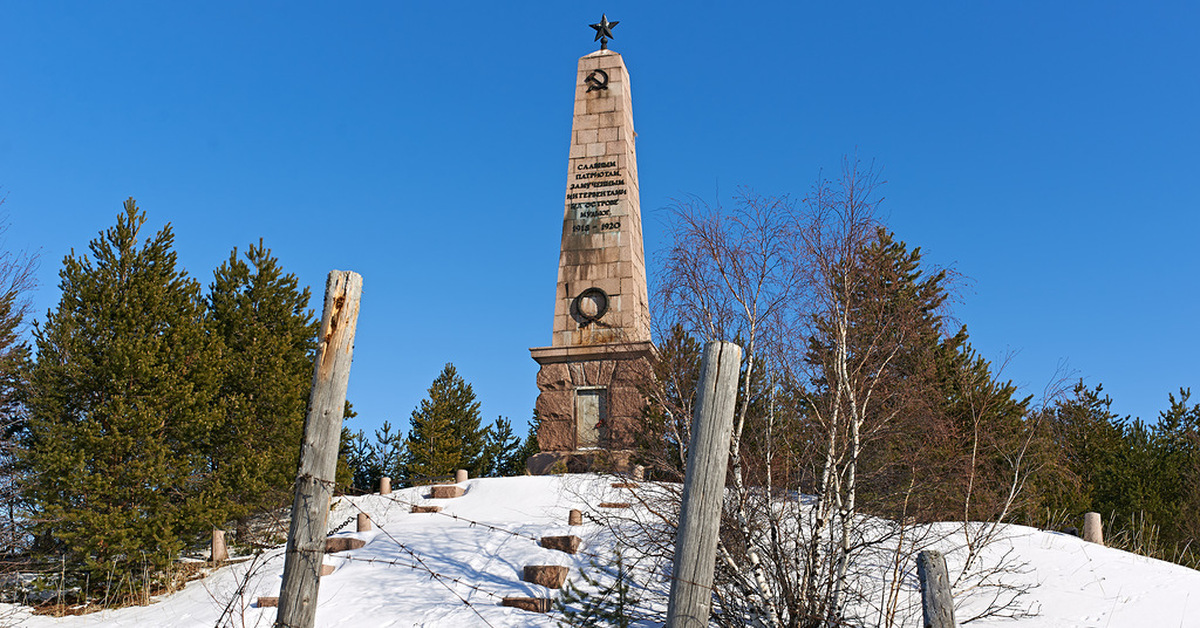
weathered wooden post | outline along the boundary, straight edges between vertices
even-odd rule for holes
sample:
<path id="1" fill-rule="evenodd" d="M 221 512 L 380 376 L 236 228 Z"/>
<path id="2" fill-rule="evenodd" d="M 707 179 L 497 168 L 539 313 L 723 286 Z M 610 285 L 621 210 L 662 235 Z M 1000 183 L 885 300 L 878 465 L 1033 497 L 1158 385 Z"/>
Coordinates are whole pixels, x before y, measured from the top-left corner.
<path id="1" fill-rule="evenodd" d="M 703 356 L 695 406 L 679 523 L 676 538 L 673 573 L 666 624 L 668 628 L 702 628 L 707 626 L 711 608 L 713 576 L 733 418 L 742 350 L 737 344 L 720 341 L 707 343 Z"/>
<path id="2" fill-rule="evenodd" d="M 384 476 L 379 479 L 379 493 L 382 495 L 386 495 L 391 494 L 391 481 L 390 477 Z"/>
<path id="3" fill-rule="evenodd" d="M 570 509 L 569 514 L 568 521 L 569 525 L 574 526 L 582 525 L 582 512 L 577 509 Z"/>
<path id="4" fill-rule="evenodd" d="M 362 277 L 354 272 L 334 270 L 328 276 L 308 413 L 306 418 L 290 525 L 278 611 L 275 623 L 276 628 L 313 628 L 331 500 L 362 285 Z"/>
<path id="5" fill-rule="evenodd" d="M 361 512 L 357 514 L 356 527 L 356 532 L 364 532 L 372 530 L 372 524 L 370 518 L 367 513 Z"/>
<path id="6" fill-rule="evenodd" d="M 922 594 L 923 624 L 924 628 L 955 628 L 954 611 L 947 566 L 944 557 L 941 552 L 929 550 L 919 552 L 917 560 L 918 576 Z"/>
<path id="7" fill-rule="evenodd" d="M 469 477 L 468 470 L 460 469 L 455 471 L 455 483 L 462 483 L 468 481 Z"/>
<path id="8" fill-rule="evenodd" d="M 1086 541 L 1103 545 L 1104 543 L 1101 514 L 1095 512 L 1089 512 L 1084 514 L 1083 534 L 1083 539 Z"/>

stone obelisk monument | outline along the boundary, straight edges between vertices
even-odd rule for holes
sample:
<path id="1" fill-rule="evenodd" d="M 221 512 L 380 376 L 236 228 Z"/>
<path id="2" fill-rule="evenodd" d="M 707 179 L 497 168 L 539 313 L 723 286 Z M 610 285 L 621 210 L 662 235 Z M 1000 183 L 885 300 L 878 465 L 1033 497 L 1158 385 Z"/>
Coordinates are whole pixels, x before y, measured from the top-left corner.
<path id="1" fill-rule="evenodd" d="M 538 437 L 541 453 L 529 460 L 530 472 L 543 473 L 553 468 L 571 470 L 621 470 L 627 467 L 644 401 L 640 387 L 650 381 L 655 353 L 651 340 L 629 75 L 621 56 L 606 47 L 613 23 L 604 18 L 594 28 L 602 49 L 579 59 L 578 67 L 551 346 L 531 349 L 532 358 L 541 365 L 537 380 L 540 392 L 536 407 L 541 422 Z"/>

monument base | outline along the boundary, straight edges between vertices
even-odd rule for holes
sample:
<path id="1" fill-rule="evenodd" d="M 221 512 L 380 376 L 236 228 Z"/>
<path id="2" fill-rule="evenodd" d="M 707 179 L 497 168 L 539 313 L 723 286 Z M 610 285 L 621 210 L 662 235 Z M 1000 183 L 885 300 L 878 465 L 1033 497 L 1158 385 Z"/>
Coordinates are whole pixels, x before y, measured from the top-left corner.
<path id="1" fill-rule="evenodd" d="M 590 451 L 560 452 L 542 452 L 534 455 L 526 462 L 526 470 L 533 475 L 544 475 L 562 473 L 630 473 L 633 469 L 633 450 L 592 450 Z"/>
<path id="2" fill-rule="evenodd" d="M 584 346 L 531 348 L 532 357 L 541 365 L 537 378 L 540 393 L 536 405 L 539 420 L 538 441 L 542 453 L 530 459 L 526 465 L 532 474 L 542 474 L 559 470 L 570 472 L 603 471 L 626 471 L 636 442 L 645 401 L 642 387 L 652 380 L 657 352 L 651 342 L 634 342 Z"/>

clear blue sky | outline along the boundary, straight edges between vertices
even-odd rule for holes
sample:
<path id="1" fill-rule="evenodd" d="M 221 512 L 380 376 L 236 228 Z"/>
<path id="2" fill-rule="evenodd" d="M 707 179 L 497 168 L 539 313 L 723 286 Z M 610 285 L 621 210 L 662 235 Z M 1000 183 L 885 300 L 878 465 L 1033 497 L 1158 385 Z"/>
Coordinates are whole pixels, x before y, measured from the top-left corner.
<path id="1" fill-rule="evenodd" d="M 58 301 L 57 274 L 62 257 L 112 223 L 126 196 L 136 197 L 155 228 L 172 223 L 182 264 L 205 284 L 231 248 L 262 239 L 313 290 L 317 307 L 329 269 L 358 270 L 366 282 L 349 395 L 360 413 L 352 429 L 406 421 L 445 362 L 454 362 L 475 388 L 487 420 L 503 414 L 523 426 L 538 394 L 528 348 L 549 344 L 576 60 L 596 48 L 589 25 L 606 12 L 631 73 L 647 254 L 663 248 L 665 208 L 682 195 L 727 196 L 742 185 L 764 194 L 803 194 L 818 174 L 854 151 L 885 168 L 888 225 L 934 264 L 949 266 L 970 279 L 955 310 L 979 350 L 993 361 L 1014 354 L 1004 374 L 1037 395 L 1063 362 L 1090 383 L 1103 383 L 1118 412 L 1152 419 L 1180 386 L 1200 386 L 1200 298 L 1197 294 L 1200 178 L 1200 4 L 1192 2 L 699 3 L 595 2 L 464 3 L 406 2 L 2 2 L 0 10 L 0 180 L 11 225 L 6 245 L 42 252 L 37 318 Z"/>

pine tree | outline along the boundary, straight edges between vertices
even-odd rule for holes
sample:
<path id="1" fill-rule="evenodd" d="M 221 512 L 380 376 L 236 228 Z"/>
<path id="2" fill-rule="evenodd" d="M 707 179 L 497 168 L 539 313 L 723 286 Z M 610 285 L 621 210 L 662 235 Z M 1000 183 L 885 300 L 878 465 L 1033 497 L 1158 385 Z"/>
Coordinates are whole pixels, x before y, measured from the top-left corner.
<path id="1" fill-rule="evenodd" d="M 529 425 L 528 431 L 519 448 L 513 455 L 511 459 L 511 466 L 505 475 L 514 476 L 527 474 L 527 464 L 528 460 L 541 451 L 539 446 L 537 434 L 540 422 L 535 409 L 534 416 Z"/>
<path id="2" fill-rule="evenodd" d="M 601 576 L 593 576 L 585 572 L 581 574 L 585 586 L 581 587 L 568 580 L 562 592 L 554 601 L 555 608 L 562 617 L 558 622 L 561 627 L 598 627 L 627 628 L 632 625 L 640 600 L 631 570 L 625 563 L 622 553 L 615 550 L 613 566 L 601 565 L 594 559 L 591 564 L 593 571 L 605 574 Z M 607 584 L 600 582 L 603 576 L 612 580 Z"/>
<path id="3" fill-rule="evenodd" d="M 26 428 L 24 397 L 27 391 L 28 372 L 31 365 L 31 354 L 28 344 L 20 337 L 29 308 L 29 295 L 35 287 L 34 274 L 37 264 L 36 257 L 0 249 L 0 503 L 5 511 L 0 530 L 0 551 L 12 553 L 25 543 L 22 518 L 17 511 L 23 508 L 19 466 L 17 457 L 20 439 Z M 0 219 L 0 237 L 7 230 L 7 224 Z M 4 199 L 0 196 L 0 206 Z"/>
<path id="4" fill-rule="evenodd" d="M 343 418 L 343 425 L 340 434 L 338 460 L 335 473 L 335 483 L 338 490 L 342 490 L 346 487 L 355 487 L 355 470 L 363 458 L 364 454 L 361 431 L 356 434 L 344 425 L 347 420 L 357 417 L 358 413 L 354 410 L 351 402 L 347 400 L 344 405 Z"/>
<path id="5" fill-rule="evenodd" d="M 187 542 L 227 517 L 225 511 L 208 503 L 213 491 L 211 459 L 213 429 L 220 419 L 215 404 L 219 382 L 217 347 L 205 331 L 204 310 L 199 284 L 177 268 L 170 225 L 138 244 L 147 217 L 130 198 L 114 225 L 90 243 L 90 256 L 69 253 L 60 272 L 61 301 L 34 333 L 39 358 L 31 377 L 28 491 L 40 513 L 37 531 L 69 563 L 90 575 L 91 583 L 102 583 L 109 574 L 119 579 L 165 568 Z"/>
<path id="6" fill-rule="evenodd" d="M 480 427 L 479 404 L 470 385 L 461 378 L 452 364 L 448 363 L 429 388 L 428 395 L 412 413 L 411 428 L 406 444 L 408 455 L 405 474 L 409 478 L 435 477 L 454 473 L 458 469 L 467 469 L 472 477 L 479 477 L 481 469 L 484 432 Z"/>
<path id="7" fill-rule="evenodd" d="M 1022 438 L 1027 401 L 1014 398 L 1016 386 L 996 379 L 990 364 L 971 348 L 965 326 L 953 327 L 945 316 L 952 285 L 949 271 L 923 268 L 921 248 L 911 248 L 881 227 L 862 245 L 843 275 L 835 277 L 840 286 L 834 293 L 844 300 L 847 363 L 853 365 L 853 373 L 872 373 L 871 378 L 860 379 L 872 388 L 862 451 L 856 458 L 859 498 L 876 513 L 938 520 L 965 516 L 987 521 L 1003 511 Z M 811 382 L 816 392 L 828 401 L 833 391 L 824 377 L 833 373 L 839 319 L 820 318 L 806 360 L 822 375 Z"/>
<path id="8" fill-rule="evenodd" d="M 521 455 L 522 441 L 514 435 L 509 420 L 503 417 L 498 417 L 494 423 L 485 430 L 481 477 L 503 477 L 522 474 L 519 469 L 523 468 L 524 460 L 517 461 L 516 458 Z"/>
<path id="9" fill-rule="evenodd" d="M 1169 409 L 1161 413 L 1155 429 L 1154 448 L 1156 452 L 1156 472 L 1163 480 L 1159 489 L 1168 506 L 1164 524 L 1164 541 L 1189 547 L 1193 569 L 1200 561 L 1200 523 L 1193 514 L 1200 511 L 1200 404 L 1187 405 L 1192 391 L 1185 388 L 1180 390 L 1177 398 L 1173 393 L 1169 397 Z"/>
<path id="10" fill-rule="evenodd" d="M 1046 417 L 1049 430 L 1063 460 L 1063 466 L 1078 480 L 1077 489 L 1065 491 L 1055 499 L 1047 498 L 1045 506 L 1052 509 L 1065 509 L 1075 514 L 1094 509 L 1106 516 L 1121 508 L 1127 487 L 1123 461 L 1126 444 L 1123 439 L 1124 421 L 1111 411 L 1111 399 L 1104 394 L 1101 384 L 1092 389 L 1079 380 L 1074 389 L 1074 396 L 1058 403 Z"/>
<path id="11" fill-rule="evenodd" d="M 399 432 L 393 433 L 391 423 L 385 420 L 381 428 L 375 431 L 374 442 L 370 441 L 361 430 L 355 433 L 343 430 L 343 442 L 346 449 L 346 461 L 352 474 L 352 485 L 355 490 L 365 492 L 375 491 L 381 477 L 388 477 L 398 484 L 404 482 L 405 464 L 407 453 L 405 448 L 406 442 L 403 434 Z"/>
<path id="12" fill-rule="evenodd" d="M 277 260 L 260 240 L 240 258 L 236 247 L 215 273 L 208 295 L 209 315 L 213 332 L 224 344 L 223 374 L 220 394 L 225 417 L 217 429 L 212 461 L 219 483 L 229 501 L 231 514 L 238 516 L 289 502 L 296 471 L 307 402 L 310 391 L 317 325 L 309 308 L 310 294 L 308 288 L 300 289 L 295 275 L 283 273 Z"/>

